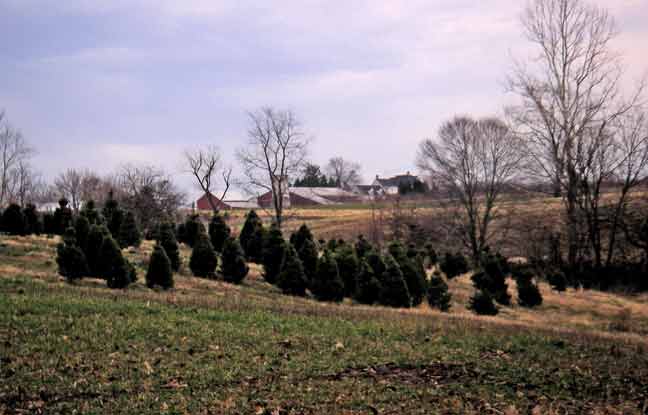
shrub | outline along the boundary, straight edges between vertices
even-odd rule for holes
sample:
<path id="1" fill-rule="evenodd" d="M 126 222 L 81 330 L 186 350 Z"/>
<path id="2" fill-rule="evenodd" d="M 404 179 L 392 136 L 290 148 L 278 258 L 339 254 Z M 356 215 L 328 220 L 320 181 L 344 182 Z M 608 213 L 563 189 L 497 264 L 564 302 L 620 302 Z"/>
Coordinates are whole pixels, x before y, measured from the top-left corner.
<path id="1" fill-rule="evenodd" d="M 344 295 L 351 298 L 355 293 L 357 289 L 357 280 L 359 269 L 359 262 L 353 249 L 352 246 L 346 244 L 339 247 L 335 254 L 335 258 L 337 262 L 339 273 L 344 285 Z"/>
<path id="2" fill-rule="evenodd" d="M 2 214 L 2 230 L 7 233 L 11 235 L 26 235 L 26 229 L 25 218 L 23 214 L 22 210 L 19 205 L 15 204 L 11 204 L 6 208 Z"/>
<path id="3" fill-rule="evenodd" d="M 429 283 L 427 295 L 428 304 L 432 307 L 445 312 L 450 310 L 451 305 L 450 301 L 451 299 L 451 295 L 448 290 L 448 286 L 439 272 L 435 272 L 431 278 Z"/>
<path id="4" fill-rule="evenodd" d="M 411 307 L 411 299 L 407 285 L 404 279 L 403 274 L 397 262 L 390 254 L 385 257 L 385 264 L 386 268 L 381 281 L 382 288 L 380 298 L 380 302 L 382 305 L 394 307 Z"/>
<path id="5" fill-rule="evenodd" d="M 172 288 L 174 284 L 173 277 L 173 272 L 171 266 L 171 262 L 164 249 L 160 244 L 156 244 L 150 258 L 146 275 L 146 284 L 149 288 L 153 288 L 154 286 L 158 286 L 164 289 Z"/>
<path id="6" fill-rule="evenodd" d="M 291 234 L 290 238 L 290 242 L 295 248 L 296 252 L 300 253 L 306 241 L 314 242 L 312 233 L 306 224 L 302 224 L 297 231 Z"/>
<path id="7" fill-rule="evenodd" d="M 373 270 L 366 259 L 362 258 L 359 263 L 359 270 L 357 280 L 357 288 L 354 299 L 360 303 L 365 304 L 373 304 L 379 301 L 381 290 L 381 284 L 379 280 L 375 275 Z"/>
<path id="8" fill-rule="evenodd" d="M 215 278 L 215 270 L 218 264 L 218 258 L 208 237 L 203 233 L 198 236 L 198 238 L 193 247 L 189 265 L 194 276 L 206 278 Z"/>
<path id="9" fill-rule="evenodd" d="M 359 259 L 361 258 L 365 258 L 365 257 L 373 248 L 370 242 L 366 240 L 364 236 L 363 235 L 359 235 L 355 247 L 356 254 Z"/>
<path id="10" fill-rule="evenodd" d="M 109 288 L 119 289 L 128 287 L 131 283 L 135 282 L 137 278 L 136 273 L 134 268 L 123 256 L 120 248 L 116 241 L 110 236 L 106 236 L 102 243 L 100 259 L 101 263 L 101 276 L 107 280 L 107 284 Z"/>
<path id="11" fill-rule="evenodd" d="M 552 269 L 548 271 L 547 280 L 553 289 L 559 292 L 563 292 L 567 289 L 568 282 L 567 278 L 564 272 L 559 269 Z"/>
<path id="12" fill-rule="evenodd" d="M 59 274 L 63 276 L 69 281 L 77 280 L 88 274 L 88 267 L 87 262 L 82 250 L 75 244 L 74 230 L 70 227 L 66 234 L 65 242 L 57 244 L 57 256 L 56 260 Z"/>
<path id="13" fill-rule="evenodd" d="M 329 251 L 325 251 L 324 255 L 318 260 L 317 271 L 311 283 L 311 290 L 316 299 L 323 301 L 329 301 L 340 302 L 344 297 L 344 291 L 345 287 L 339 273 L 337 262 L 333 256 Z"/>
<path id="14" fill-rule="evenodd" d="M 100 220 L 99 213 L 97 209 L 93 200 L 88 200 L 84 205 L 80 212 L 80 215 L 85 217 L 88 221 L 89 225 L 98 224 Z"/>
<path id="15" fill-rule="evenodd" d="M 25 234 L 31 234 L 40 235 L 43 230 L 43 226 L 39 216 L 35 205 L 31 204 L 27 204 L 27 206 L 23 209 L 23 213 L 25 226 Z"/>
<path id="16" fill-rule="evenodd" d="M 118 202 L 114 199 L 114 195 L 112 190 L 110 190 L 106 201 L 102 210 L 102 215 L 105 221 L 107 227 L 113 238 L 117 238 L 119 236 L 119 232 L 123 218 L 123 212 L 120 208 Z"/>
<path id="17" fill-rule="evenodd" d="M 288 244 L 281 269 L 277 279 L 277 284 L 284 294 L 299 296 L 305 296 L 307 285 L 307 280 L 305 276 L 302 264 L 293 246 Z"/>
<path id="18" fill-rule="evenodd" d="M 54 220 L 55 224 L 56 234 L 61 235 L 72 225 L 73 219 L 73 215 L 72 210 L 68 207 L 69 201 L 65 198 L 61 198 L 59 201 L 59 207 L 55 210 L 54 215 Z"/>
<path id="19" fill-rule="evenodd" d="M 375 276 L 382 284 L 383 276 L 386 270 L 386 266 L 382 256 L 375 249 L 369 252 L 366 258 L 368 263 L 371 268 Z"/>
<path id="20" fill-rule="evenodd" d="M 331 239 L 326 243 L 325 248 L 332 252 L 334 252 L 338 247 L 338 240 L 334 239 Z"/>
<path id="21" fill-rule="evenodd" d="M 206 232 L 205 227 L 200 218 L 198 214 L 193 214 L 188 216 L 185 222 L 183 229 L 178 229 L 178 235 L 179 241 L 182 233 L 182 242 L 193 248 L 197 242 Z"/>
<path id="22" fill-rule="evenodd" d="M 489 292 L 481 290 L 477 290 L 470 300 L 469 306 L 468 308 L 477 314 L 482 315 L 496 315 L 499 311 L 494 302 L 493 298 Z"/>
<path id="23" fill-rule="evenodd" d="M 119 243 L 120 247 L 124 248 L 132 246 L 137 247 L 141 244 L 141 234 L 139 229 L 137 223 L 134 213 L 132 211 L 128 211 L 125 216 L 121 224 L 119 231 Z"/>
<path id="24" fill-rule="evenodd" d="M 425 261 L 426 265 L 428 268 L 433 266 L 437 264 L 438 262 L 438 256 L 434 248 L 432 243 L 428 242 L 429 243 L 426 243 L 424 248 L 425 256 Z"/>
<path id="25" fill-rule="evenodd" d="M 57 233 L 56 219 L 55 218 L 54 214 L 48 212 L 43 215 L 43 232 L 47 235 L 53 235 Z"/>
<path id="26" fill-rule="evenodd" d="M 230 237 L 225 242 L 222 255 L 222 269 L 224 280 L 231 283 L 240 284 L 248 273 L 249 269 L 248 265 L 246 263 L 243 251 L 237 239 Z"/>
<path id="27" fill-rule="evenodd" d="M 517 283 L 518 297 L 518 304 L 523 307 L 531 308 L 542 304 L 543 299 L 538 287 L 533 281 L 533 275 L 531 271 L 527 269 L 518 270 L 514 275 Z"/>
<path id="28" fill-rule="evenodd" d="M 246 220 L 239 236 L 240 243 L 249 261 L 260 263 L 262 262 L 263 250 L 263 245 L 264 231 L 262 221 L 254 210 L 250 210 L 246 216 Z"/>
<path id="29" fill-rule="evenodd" d="M 89 270 L 89 275 L 92 276 L 97 277 L 101 276 L 101 258 L 102 246 L 104 239 L 110 235 L 109 229 L 103 225 L 92 225 L 90 228 L 87 239 L 86 248 L 85 252 Z"/>
<path id="30" fill-rule="evenodd" d="M 412 258 L 407 255 L 401 243 L 396 241 L 389 244 L 388 249 L 390 253 L 397 262 L 403 274 L 411 299 L 412 305 L 417 306 L 421 304 L 427 293 L 427 280 L 425 271 L 417 256 Z"/>
<path id="31" fill-rule="evenodd" d="M 88 220 L 85 216 L 79 215 L 76 219 L 74 224 L 75 228 L 75 233 L 76 237 L 77 245 L 84 253 L 87 257 L 88 251 L 88 240 L 90 229 L 90 224 Z"/>
<path id="32" fill-rule="evenodd" d="M 511 297 L 508 291 L 508 286 L 506 282 L 506 276 L 510 269 L 507 260 L 500 255 L 494 255 L 487 253 L 481 257 L 483 270 L 473 274 L 472 279 L 474 286 L 478 289 L 488 291 L 499 304 L 506 305 L 510 305 Z"/>
<path id="33" fill-rule="evenodd" d="M 187 240 L 187 236 L 186 225 L 185 223 L 181 223 L 177 225 L 176 232 L 175 232 L 178 243 L 184 243 L 188 245 Z"/>
<path id="34" fill-rule="evenodd" d="M 448 279 L 451 279 L 457 276 L 465 273 L 469 271 L 468 263 L 464 255 L 458 252 L 453 254 L 448 252 L 447 251 L 440 264 L 441 271 L 445 274 Z"/>
<path id="35" fill-rule="evenodd" d="M 213 246 L 215 251 L 219 253 L 223 251 L 224 244 L 230 236 L 231 231 L 225 222 L 224 218 L 217 212 L 215 212 L 212 217 L 209 224 L 208 229 L 210 240 Z"/>
<path id="36" fill-rule="evenodd" d="M 170 261 L 172 269 L 177 272 L 180 268 L 181 263 L 181 259 L 178 244 L 173 230 L 174 226 L 168 222 L 164 222 L 159 225 L 157 235 L 157 241 L 164 249 Z"/>
<path id="37" fill-rule="evenodd" d="M 306 276 L 309 281 L 314 277 L 317 270 L 318 258 L 319 256 L 317 248 L 314 242 L 309 239 L 305 239 L 302 244 L 301 250 L 297 251 L 300 259 L 302 263 L 304 270 Z M 296 251 L 298 249 L 295 247 Z"/>
<path id="38" fill-rule="evenodd" d="M 287 248 L 287 245 L 280 230 L 276 224 L 272 224 L 264 243 L 263 257 L 264 277 L 266 281 L 272 284 L 276 283 L 277 277 L 279 276 L 286 252 Z"/>

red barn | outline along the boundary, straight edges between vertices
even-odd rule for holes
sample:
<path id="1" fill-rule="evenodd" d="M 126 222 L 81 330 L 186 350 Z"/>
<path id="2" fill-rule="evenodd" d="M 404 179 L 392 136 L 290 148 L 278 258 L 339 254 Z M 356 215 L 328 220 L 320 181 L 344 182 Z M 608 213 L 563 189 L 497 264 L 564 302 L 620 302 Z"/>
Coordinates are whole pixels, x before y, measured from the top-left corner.
<path id="1" fill-rule="evenodd" d="M 199 210 L 213 210 L 210 200 L 211 199 L 214 203 L 218 209 L 229 209 L 231 208 L 227 203 L 222 201 L 212 194 L 210 193 L 206 193 L 196 201 L 196 208 Z"/>

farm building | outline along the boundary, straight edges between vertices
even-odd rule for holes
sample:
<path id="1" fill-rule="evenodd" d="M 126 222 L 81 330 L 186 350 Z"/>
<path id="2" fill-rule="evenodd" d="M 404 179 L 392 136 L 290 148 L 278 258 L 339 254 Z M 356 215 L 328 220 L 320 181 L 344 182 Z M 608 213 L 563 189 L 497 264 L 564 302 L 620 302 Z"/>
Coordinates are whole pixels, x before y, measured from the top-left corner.
<path id="1" fill-rule="evenodd" d="M 212 210 L 212 206 L 209 199 L 211 198 L 214 203 L 218 209 L 224 210 L 237 209 L 253 209 L 259 207 L 254 199 L 250 200 L 221 200 L 217 197 L 210 193 L 206 193 L 196 201 L 196 208 L 199 210 Z"/>
<path id="2" fill-rule="evenodd" d="M 284 203 L 285 207 L 293 206 L 300 207 L 326 205 L 333 205 L 347 203 L 357 203 L 363 201 L 363 197 L 355 193 L 343 189 L 331 187 L 290 187 Z M 272 193 L 268 192 L 258 197 L 258 205 L 262 207 L 272 207 Z"/>
<path id="3" fill-rule="evenodd" d="M 382 193 L 386 195 L 398 195 L 401 188 L 406 187 L 411 187 L 421 180 L 418 177 L 407 172 L 406 174 L 402 175 L 398 175 L 388 178 L 380 178 L 377 174 L 374 181 L 371 186 L 379 188 L 378 194 Z"/>

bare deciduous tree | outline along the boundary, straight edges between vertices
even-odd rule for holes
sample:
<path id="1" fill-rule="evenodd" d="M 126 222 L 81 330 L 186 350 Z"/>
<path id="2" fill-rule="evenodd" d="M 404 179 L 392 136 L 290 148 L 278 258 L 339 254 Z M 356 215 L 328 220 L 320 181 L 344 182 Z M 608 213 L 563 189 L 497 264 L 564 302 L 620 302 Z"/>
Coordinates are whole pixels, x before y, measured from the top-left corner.
<path id="1" fill-rule="evenodd" d="M 436 141 L 428 139 L 420 144 L 417 163 L 420 169 L 428 173 L 456 208 L 454 232 L 462 239 L 466 247 L 470 249 L 473 261 L 478 262 L 482 252 L 491 238 L 491 223 L 498 218 L 498 203 L 502 193 L 518 173 L 522 157 L 520 141 L 501 120 L 493 118 L 474 120 L 468 117 L 456 117 L 441 126 Z"/>
<path id="2" fill-rule="evenodd" d="M 8 201 L 10 189 L 17 187 L 16 181 L 20 178 L 19 170 L 22 162 L 24 167 L 25 163 L 33 153 L 33 151 L 26 142 L 21 133 L 9 125 L 5 118 L 5 113 L 0 111 L 0 206 L 5 205 Z"/>
<path id="3" fill-rule="evenodd" d="M 611 50 L 611 43 L 617 33 L 614 21 L 605 10 L 585 4 L 582 0 L 532 0 L 522 18 L 526 36 L 538 49 L 539 55 L 527 65 L 518 64 L 510 79 L 510 89 L 521 98 L 521 104 L 510 111 L 518 133 L 525 138 L 532 173 L 543 177 L 553 185 L 555 195 L 562 195 L 565 205 L 567 228 L 569 265 L 575 265 L 581 245 L 583 221 L 579 209 L 582 160 L 578 159 L 598 152 L 597 147 L 605 145 L 606 137 L 617 119 L 636 106 L 643 89 L 642 83 L 630 99 L 624 99 L 620 91 L 621 67 L 618 55 Z M 581 145 L 587 142 L 590 149 L 585 150 Z"/>
<path id="4" fill-rule="evenodd" d="M 361 167 L 359 163 L 348 161 L 341 157 L 335 157 L 330 159 L 326 167 L 327 174 L 334 179 L 338 187 L 345 187 L 345 186 L 358 184 L 361 180 L 361 175 L 360 173 Z"/>
<path id="5" fill-rule="evenodd" d="M 249 140 L 247 146 L 238 150 L 237 157 L 240 161 L 244 178 L 241 183 L 248 193 L 257 194 L 261 191 L 271 193 L 275 220 L 278 226 L 282 226 L 286 197 L 288 197 L 289 177 L 299 173 L 305 161 L 309 141 L 301 129 L 300 123 L 292 112 L 266 107 L 249 114 L 250 126 L 248 133 Z"/>
<path id="6" fill-rule="evenodd" d="M 17 203 L 23 207 L 27 203 L 33 203 L 36 199 L 38 193 L 43 185 L 40 175 L 34 171 L 30 164 L 25 160 L 20 160 L 15 168 L 13 168 L 10 174 L 8 193 L 9 200 Z"/>
<path id="7" fill-rule="evenodd" d="M 189 150 L 185 151 L 185 158 L 189 167 L 189 171 L 195 178 L 199 187 L 204 193 L 208 195 L 208 200 L 213 211 L 218 213 L 219 207 L 215 200 L 213 199 L 216 188 L 220 187 L 222 190 L 219 200 L 223 201 L 230 187 L 230 181 L 232 168 L 222 166 L 220 150 L 214 146 L 207 146 L 207 147 L 191 151 Z M 215 183 L 220 178 L 216 178 L 217 173 L 220 176 L 221 184 Z"/>
<path id="8" fill-rule="evenodd" d="M 68 199 L 74 212 L 78 212 L 82 201 L 83 193 L 83 184 L 84 172 L 76 169 L 68 169 L 57 177 L 54 182 L 55 186 L 61 197 L 64 197 Z"/>

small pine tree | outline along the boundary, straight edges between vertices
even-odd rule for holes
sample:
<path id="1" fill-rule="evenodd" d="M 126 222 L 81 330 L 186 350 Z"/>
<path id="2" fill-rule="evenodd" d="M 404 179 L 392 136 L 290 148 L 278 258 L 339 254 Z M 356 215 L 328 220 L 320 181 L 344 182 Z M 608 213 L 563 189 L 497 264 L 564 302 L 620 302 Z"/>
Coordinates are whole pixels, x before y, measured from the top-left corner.
<path id="1" fill-rule="evenodd" d="M 212 217 L 210 221 L 208 229 L 210 240 L 216 252 L 221 253 L 223 249 L 225 242 L 230 236 L 231 231 L 229 227 L 225 222 L 224 218 L 217 212 L 215 212 Z"/>
<path id="2" fill-rule="evenodd" d="M 55 217 L 53 213 L 48 212 L 43 215 L 43 232 L 47 235 L 53 235 L 57 233 L 56 221 Z"/>
<path id="3" fill-rule="evenodd" d="M 179 223 L 177 227 L 175 232 L 178 243 L 183 243 L 188 245 L 187 241 L 187 237 L 186 224 L 184 223 Z"/>
<path id="4" fill-rule="evenodd" d="M 281 271 L 281 269 L 287 249 L 287 245 L 280 230 L 276 224 L 272 224 L 271 226 L 264 244 L 263 264 L 264 270 L 264 279 L 271 284 L 275 283 Z"/>
<path id="5" fill-rule="evenodd" d="M 508 286 L 506 282 L 506 276 L 510 269 L 505 258 L 500 255 L 493 255 L 487 252 L 481 259 L 483 270 L 476 273 L 472 276 L 472 280 L 475 287 L 481 290 L 488 291 L 499 304 L 506 305 L 510 305 L 511 297 L 508 291 Z"/>
<path id="6" fill-rule="evenodd" d="M 318 260 L 317 271 L 311 283 L 311 290 L 316 299 L 323 301 L 329 301 L 338 302 L 343 301 L 345 285 L 340 277 L 337 263 L 334 257 L 329 251 L 325 251 L 324 255 Z"/>
<path id="7" fill-rule="evenodd" d="M 444 272 L 447 278 L 451 279 L 457 276 L 465 273 L 469 271 L 468 263 L 464 255 L 458 252 L 454 254 L 447 252 L 444 257 L 440 264 L 440 268 L 442 272 Z"/>
<path id="8" fill-rule="evenodd" d="M 543 301 L 542 296 L 538 287 L 533 281 L 533 273 L 527 269 L 517 270 L 514 276 L 517 284 L 518 296 L 518 305 L 529 308 L 541 305 Z"/>
<path id="9" fill-rule="evenodd" d="M 481 290 L 477 290 L 470 300 L 468 308 L 477 314 L 482 315 L 496 315 L 499 311 L 497 307 L 494 302 L 493 298 L 489 292 Z"/>
<path id="10" fill-rule="evenodd" d="M 257 263 L 262 263 L 263 259 L 263 250 L 265 234 L 265 230 L 261 220 L 254 210 L 252 210 L 246 215 L 246 220 L 239 236 L 240 243 L 249 261 Z"/>
<path id="11" fill-rule="evenodd" d="M 164 289 L 172 288 L 174 284 L 173 277 L 173 272 L 171 267 L 171 263 L 164 249 L 160 244 L 156 244 L 150 258 L 146 275 L 146 284 L 149 288 L 153 288 L 154 286 L 158 286 Z"/>
<path id="12" fill-rule="evenodd" d="M 119 231 L 119 243 L 120 247 L 124 248 L 132 246 L 137 248 L 141 242 L 141 234 L 134 214 L 132 211 L 128 211 L 125 216 L 121 224 Z"/>
<path id="13" fill-rule="evenodd" d="M 102 210 L 102 215 L 109 231 L 114 238 L 118 238 L 122 220 L 123 220 L 123 211 L 120 209 L 119 204 L 115 198 L 112 190 L 110 190 L 106 201 Z"/>
<path id="14" fill-rule="evenodd" d="M 92 225 L 90 228 L 87 239 L 86 248 L 86 255 L 89 271 L 89 276 L 98 277 L 102 275 L 101 268 L 102 266 L 101 261 L 102 247 L 104 239 L 108 236 L 111 236 L 109 230 L 103 225 Z"/>
<path id="15" fill-rule="evenodd" d="M 77 245 L 84 253 L 87 257 L 88 251 L 88 239 L 90 231 L 90 224 L 88 220 L 85 216 L 79 215 L 76 219 L 74 224 L 75 228 L 75 233 L 76 237 Z"/>
<path id="16" fill-rule="evenodd" d="M 76 242 L 73 229 L 69 228 L 63 243 L 59 243 L 57 246 L 57 256 L 56 260 L 59 274 L 65 277 L 69 281 L 80 280 L 83 276 L 88 275 L 88 267 L 87 262 L 82 250 L 75 244 Z"/>
<path id="17" fill-rule="evenodd" d="M 386 270 L 386 266 L 383 258 L 378 251 L 372 249 L 366 257 L 367 262 L 373 271 L 375 277 L 382 283 L 384 274 Z"/>
<path id="18" fill-rule="evenodd" d="M 344 295 L 351 298 L 357 291 L 357 281 L 359 270 L 359 262 L 352 246 L 344 244 L 346 245 L 339 247 L 335 254 L 340 276 L 344 284 Z"/>
<path id="19" fill-rule="evenodd" d="M 437 264 L 438 262 L 438 256 L 436 251 L 432 243 L 428 242 L 425 246 L 424 248 L 425 256 L 425 265 L 429 268 Z"/>
<path id="20" fill-rule="evenodd" d="M 427 276 L 421 261 L 417 256 L 413 258 L 405 258 L 401 264 L 399 264 L 407 285 L 411 297 L 412 305 L 416 306 L 420 305 L 427 295 L 428 285 Z"/>
<path id="21" fill-rule="evenodd" d="M 385 264 L 386 268 L 381 282 L 382 288 L 380 299 L 380 303 L 383 305 L 393 307 L 411 307 L 411 298 L 402 272 L 397 262 L 390 254 L 385 257 Z"/>
<path id="22" fill-rule="evenodd" d="M 373 304 L 379 301 L 381 290 L 382 289 L 380 281 L 375 275 L 373 270 L 365 258 L 360 260 L 358 277 L 357 280 L 357 288 L 354 299 L 360 303 L 365 304 Z"/>
<path id="23" fill-rule="evenodd" d="M 84 205 L 79 214 L 83 216 L 88 220 L 90 226 L 91 225 L 98 224 L 100 220 L 100 216 L 95 204 L 94 200 L 88 200 Z"/>
<path id="24" fill-rule="evenodd" d="M 305 239 L 300 250 L 298 252 L 299 257 L 302 262 L 304 269 L 305 275 L 310 282 L 316 274 L 319 254 L 316 246 L 314 242 L 309 239 Z"/>
<path id="25" fill-rule="evenodd" d="M 68 207 L 69 201 L 65 198 L 61 198 L 59 201 L 59 207 L 55 210 L 54 215 L 55 226 L 56 230 L 56 234 L 63 235 L 68 228 L 68 227 L 72 226 L 73 218 L 73 214 L 72 210 Z"/>
<path id="26" fill-rule="evenodd" d="M 197 242 L 206 232 L 205 227 L 200 218 L 198 214 L 193 214 L 188 216 L 186 220 L 184 225 L 184 229 L 178 229 L 179 241 L 181 232 L 183 233 L 182 238 L 184 243 L 193 248 Z"/>
<path id="27" fill-rule="evenodd" d="M 108 288 L 119 289 L 127 288 L 131 283 L 135 282 L 137 277 L 134 267 L 124 258 L 117 242 L 110 236 L 106 236 L 103 241 L 101 249 L 101 254 L 100 258 L 101 264 L 100 268 L 102 277 L 107 280 Z"/>
<path id="28" fill-rule="evenodd" d="M 15 204 L 10 204 L 5 210 L 2 214 L 2 231 L 7 233 L 11 235 L 26 235 L 26 227 L 25 218 L 23 214 L 22 210 L 19 205 Z"/>
<path id="29" fill-rule="evenodd" d="M 306 224 L 302 224 L 296 232 L 292 233 L 290 239 L 290 243 L 294 246 L 296 251 L 299 253 L 302 249 L 306 241 L 310 241 L 313 242 L 313 237 L 312 233 Z"/>
<path id="30" fill-rule="evenodd" d="M 277 278 L 277 284 L 284 294 L 299 296 L 303 296 L 305 295 L 308 282 L 304 273 L 303 266 L 293 246 L 288 244 L 284 257 L 283 263 L 281 267 L 281 271 Z"/>
<path id="31" fill-rule="evenodd" d="M 170 261 L 172 269 L 177 272 L 180 268 L 181 264 L 181 259 L 178 244 L 173 230 L 174 226 L 168 222 L 164 222 L 159 225 L 157 235 L 157 241 L 164 249 Z"/>
<path id="32" fill-rule="evenodd" d="M 364 235 L 359 235 L 355 247 L 356 254 L 359 259 L 363 258 L 367 257 L 366 256 L 373 248 L 370 242 L 365 239 Z"/>
<path id="33" fill-rule="evenodd" d="M 193 247 L 189 265 L 194 276 L 206 278 L 215 278 L 215 270 L 218 264 L 218 258 L 209 239 L 205 233 L 199 235 L 199 236 Z"/>
<path id="34" fill-rule="evenodd" d="M 548 271 L 547 280 L 551 286 L 555 291 L 562 292 L 566 291 L 568 282 L 567 278 L 564 272 L 558 269 L 552 269 Z"/>
<path id="35" fill-rule="evenodd" d="M 225 281 L 236 284 L 240 284 L 246 276 L 248 274 L 249 268 L 245 260 L 245 256 L 241 247 L 237 239 L 230 237 L 225 242 L 222 255 L 222 272 Z"/>
<path id="36" fill-rule="evenodd" d="M 43 230 L 43 225 L 41 221 L 35 205 L 31 204 L 27 204 L 27 206 L 23 210 L 23 214 L 25 222 L 25 234 L 31 234 L 40 235 Z"/>
<path id="37" fill-rule="evenodd" d="M 428 287 L 427 300 L 430 307 L 437 308 L 440 310 L 445 312 L 450 310 L 451 305 L 450 301 L 451 299 L 451 295 L 448 290 L 448 286 L 439 272 L 435 272 L 431 278 Z"/>

